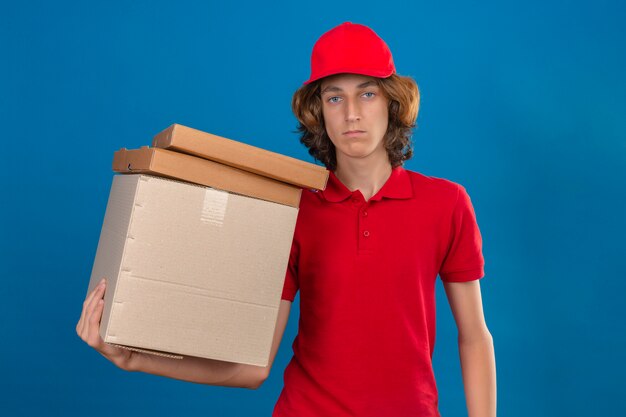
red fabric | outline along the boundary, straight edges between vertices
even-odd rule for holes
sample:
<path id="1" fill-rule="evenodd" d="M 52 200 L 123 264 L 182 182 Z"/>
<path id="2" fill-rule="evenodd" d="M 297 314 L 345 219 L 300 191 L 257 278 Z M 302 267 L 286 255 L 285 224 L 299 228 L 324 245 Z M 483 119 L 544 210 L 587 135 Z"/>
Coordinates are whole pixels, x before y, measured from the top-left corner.
<path id="1" fill-rule="evenodd" d="M 318 192 L 304 191 L 302 199 L 282 298 L 293 301 L 296 292 L 300 290 L 300 315 L 299 330 L 293 345 L 294 356 L 285 370 L 283 390 L 274 409 L 275 417 L 340 416 L 438 416 L 438 395 L 432 367 L 432 357 L 435 341 L 435 284 L 438 273 L 443 280 L 467 281 L 481 278 L 484 274 L 481 238 L 470 199 L 463 187 L 448 180 L 431 177 L 397 167 L 380 191 L 366 203 L 360 191 L 351 192 L 331 173 L 327 190 Z"/>
<path id="2" fill-rule="evenodd" d="M 395 67 L 390 49 L 386 43 L 370 28 L 366 26 L 349 22 L 345 22 L 323 34 L 314 45 L 311 57 L 311 74 L 309 79 L 303 83 L 308 84 L 316 80 L 332 75 L 342 73 L 352 73 L 381 78 L 386 78 L 395 73 Z"/>

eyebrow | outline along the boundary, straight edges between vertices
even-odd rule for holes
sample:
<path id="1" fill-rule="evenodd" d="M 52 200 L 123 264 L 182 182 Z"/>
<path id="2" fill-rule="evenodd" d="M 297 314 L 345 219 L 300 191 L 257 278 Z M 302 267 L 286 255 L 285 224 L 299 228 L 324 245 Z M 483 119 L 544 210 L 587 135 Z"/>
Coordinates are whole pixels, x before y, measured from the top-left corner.
<path id="1" fill-rule="evenodd" d="M 336 86 L 330 85 L 323 89 L 319 94 L 323 94 L 327 92 L 340 92 L 344 91 L 340 88 Z M 377 84 L 374 80 L 370 80 L 365 82 L 358 85 L 357 88 L 360 89 L 373 85 Z"/>

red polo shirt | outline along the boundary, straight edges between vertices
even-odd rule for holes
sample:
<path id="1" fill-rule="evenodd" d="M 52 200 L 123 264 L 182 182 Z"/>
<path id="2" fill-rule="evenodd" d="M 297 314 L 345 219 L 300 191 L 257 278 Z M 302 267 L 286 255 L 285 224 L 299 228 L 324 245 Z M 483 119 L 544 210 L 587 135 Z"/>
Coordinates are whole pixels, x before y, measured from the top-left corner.
<path id="1" fill-rule="evenodd" d="M 300 317 L 298 333 L 293 344 L 293 356 L 284 373 L 284 388 L 275 407 L 274 416 L 306 417 L 311 416 L 337 417 L 346 416 L 439 416 L 437 390 L 432 367 L 432 357 L 435 341 L 435 285 L 437 274 L 445 281 L 466 281 L 478 279 L 484 275 L 481 237 L 469 196 L 463 187 L 448 180 L 427 176 L 397 167 L 377 194 L 366 202 L 360 191 L 351 191 L 331 173 L 327 189 L 319 192 L 303 192 L 282 299 L 292 300 L 300 290 Z"/>

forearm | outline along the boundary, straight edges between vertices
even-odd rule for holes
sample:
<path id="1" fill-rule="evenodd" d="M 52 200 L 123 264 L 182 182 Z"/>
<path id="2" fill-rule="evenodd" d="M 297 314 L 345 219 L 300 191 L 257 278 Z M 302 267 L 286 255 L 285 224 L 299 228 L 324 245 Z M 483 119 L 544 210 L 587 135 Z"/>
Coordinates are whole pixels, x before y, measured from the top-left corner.
<path id="1" fill-rule="evenodd" d="M 495 356 L 492 337 L 487 330 L 486 332 L 478 337 L 468 340 L 459 337 L 459 349 L 463 380 L 468 412 L 469 417 L 496 417 L 496 379 Z"/>
<path id="2" fill-rule="evenodd" d="M 127 370 L 143 372 L 191 382 L 213 385 L 249 388 L 256 389 L 263 381 L 265 368 L 242 364 L 194 357 L 185 357 L 181 359 L 174 359 L 143 353 L 134 352 L 128 364 Z"/>
<path id="3" fill-rule="evenodd" d="M 99 328 L 105 303 L 103 299 L 107 281 L 103 280 L 90 292 L 84 301 L 80 319 L 76 326 L 76 331 L 80 338 L 106 358 L 120 368 L 129 371 L 138 371 L 186 381 L 204 384 L 257 389 L 267 377 L 278 348 L 289 314 L 291 302 L 282 299 L 278 314 L 278 318 L 271 349 L 269 365 L 265 367 L 241 364 L 193 357 L 186 357 L 182 359 L 173 359 L 130 350 L 104 342 L 99 333 Z"/>

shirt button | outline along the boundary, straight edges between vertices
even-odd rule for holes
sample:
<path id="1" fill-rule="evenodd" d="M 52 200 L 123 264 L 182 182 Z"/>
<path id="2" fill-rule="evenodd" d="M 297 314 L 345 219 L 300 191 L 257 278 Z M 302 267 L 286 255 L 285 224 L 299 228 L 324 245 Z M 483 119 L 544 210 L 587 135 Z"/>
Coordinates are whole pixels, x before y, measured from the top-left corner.
<path id="1" fill-rule="evenodd" d="M 368 231 L 364 231 L 363 234 L 366 238 L 367 237 L 370 235 L 370 232 Z"/>
<path id="2" fill-rule="evenodd" d="M 359 201 L 359 199 L 355 197 L 353 199 L 352 197 L 352 202 L 354 203 L 358 203 Z"/>
<path id="3" fill-rule="evenodd" d="M 368 212 L 367 211 L 363 211 L 362 215 L 363 213 L 363 216 L 368 216 Z"/>

